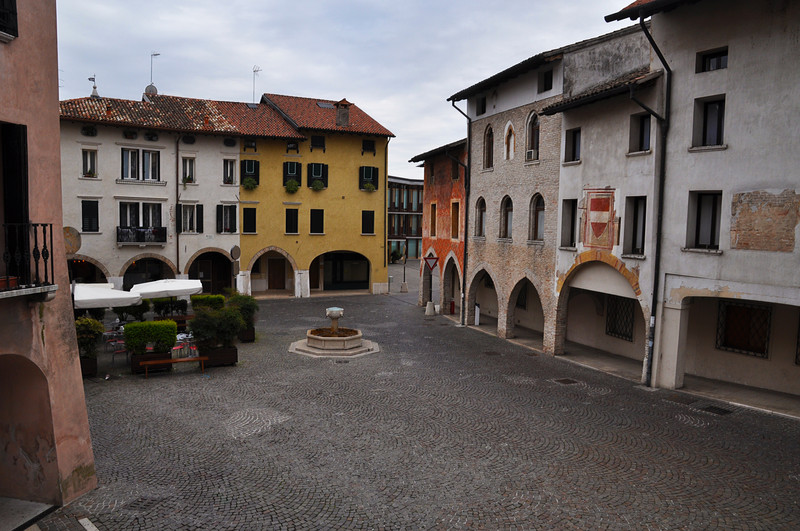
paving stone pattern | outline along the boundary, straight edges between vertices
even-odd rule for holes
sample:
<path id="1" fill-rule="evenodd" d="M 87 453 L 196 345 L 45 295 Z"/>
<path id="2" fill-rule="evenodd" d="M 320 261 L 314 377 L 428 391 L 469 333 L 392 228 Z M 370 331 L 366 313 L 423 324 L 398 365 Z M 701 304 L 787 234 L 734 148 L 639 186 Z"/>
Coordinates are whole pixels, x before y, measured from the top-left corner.
<path id="1" fill-rule="evenodd" d="M 145 379 L 124 374 L 84 383 L 100 487 L 39 522 L 41 530 L 82 529 L 77 520 L 86 517 L 101 530 L 293 529 L 800 529 L 800 422 L 664 390 L 655 391 L 554 358 L 533 355 L 525 349 L 474 330 L 459 328 L 443 317 L 426 318 L 411 293 L 405 296 L 365 296 L 260 301 L 257 344 L 241 345 L 239 366 L 209 369 L 204 377 L 191 366 Z M 346 308 L 342 326 L 357 327 L 382 346 L 381 353 L 350 360 L 315 359 L 287 353 L 288 346 L 310 328 L 325 324 L 324 308 L 335 305 Z"/>

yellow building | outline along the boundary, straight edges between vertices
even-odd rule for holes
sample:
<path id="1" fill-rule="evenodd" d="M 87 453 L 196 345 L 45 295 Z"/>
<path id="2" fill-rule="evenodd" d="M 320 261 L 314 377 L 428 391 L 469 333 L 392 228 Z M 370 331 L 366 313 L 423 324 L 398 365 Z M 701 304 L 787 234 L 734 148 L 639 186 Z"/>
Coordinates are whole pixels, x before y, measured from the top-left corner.
<path id="1" fill-rule="evenodd" d="M 386 211 L 388 143 L 393 134 L 354 105 L 344 100 L 338 102 L 281 95 L 264 94 L 259 105 L 270 106 L 304 138 L 300 139 L 280 139 L 273 136 L 254 136 L 243 139 L 240 157 L 241 270 L 237 278 L 238 291 L 254 294 L 283 292 L 306 298 L 314 290 L 363 290 L 373 293 L 388 292 Z"/>

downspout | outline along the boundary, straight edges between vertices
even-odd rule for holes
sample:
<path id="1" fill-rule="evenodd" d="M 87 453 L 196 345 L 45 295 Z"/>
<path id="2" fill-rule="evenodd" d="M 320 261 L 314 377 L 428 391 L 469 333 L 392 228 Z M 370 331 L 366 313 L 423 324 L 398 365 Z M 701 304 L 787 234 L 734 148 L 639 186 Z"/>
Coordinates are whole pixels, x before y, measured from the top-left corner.
<path id="1" fill-rule="evenodd" d="M 389 142 L 391 141 L 391 137 L 387 137 L 387 142 L 384 154 L 385 159 L 384 164 L 386 176 L 386 181 L 383 193 L 384 205 L 383 209 L 384 217 L 384 249 L 383 258 L 384 268 L 388 267 L 387 261 L 388 247 L 388 206 L 387 202 L 388 190 L 388 152 Z"/>
<path id="2" fill-rule="evenodd" d="M 466 302 L 466 282 L 468 259 L 467 245 L 469 236 L 468 231 L 468 223 L 470 207 L 470 186 L 471 152 L 471 125 L 472 121 L 470 117 L 455 105 L 455 101 L 451 101 L 452 106 L 467 119 L 468 124 L 467 139 L 467 162 L 465 166 L 465 172 L 464 185 L 465 189 L 464 228 L 464 240 L 463 263 L 461 295 L 461 307 L 460 326 L 466 326 L 466 317 L 467 313 Z"/>
<path id="3" fill-rule="evenodd" d="M 664 113 L 662 117 L 635 99 L 631 93 L 631 99 L 638 104 L 658 120 L 660 127 L 660 137 L 659 170 L 658 182 L 656 192 L 658 198 L 657 205 L 657 222 L 655 238 L 654 269 L 654 274 L 646 359 L 645 385 L 652 388 L 652 374 L 656 316 L 658 301 L 658 292 L 660 288 L 661 248 L 664 201 L 664 195 L 663 191 L 665 186 L 666 170 L 667 138 L 670 124 L 672 72 L 666 60 L 646 26 L 644 19 L 640 14 L 639 21 L 642 31 L 657 55 L 665 71 L 665 94 Z"/>
<path id="4" fill-rule="evenodd" d="M 177 216 L 182 215 L 179 200 L 179 180 L 180 162 L 179 147 L 181 134 L 177 134 L 176 137 L 175 166 L 175 189 L 176 193 L 175 212 L 176 219 L 174 227 L 177 229 Z M 175 233 L 176 251 L 176 262 L 177 274 L 181 274 L 180 251 L 180 234 L 176 229 Z"/>

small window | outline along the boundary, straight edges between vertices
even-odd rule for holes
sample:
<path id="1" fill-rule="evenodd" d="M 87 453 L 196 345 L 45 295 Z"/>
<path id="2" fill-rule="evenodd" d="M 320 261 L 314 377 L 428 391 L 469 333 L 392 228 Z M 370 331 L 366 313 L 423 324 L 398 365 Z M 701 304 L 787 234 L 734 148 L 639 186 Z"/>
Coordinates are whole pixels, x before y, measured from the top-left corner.
<path id="1" fill-rule="evenodd" d="M 85 178 L 93 178 L 97 177 L 97 151 L 84 149 L 82 152 L 82 176 Z"/>
<path id="2" fill-rule="evenodd" d="M 223 159 L 223 184 L 231 185 L 236 183 L 236 178 L 235 174 L 236 162 L 234 159 Z"/>
<path id="3" fill-rule="evenodd" d="M 235 233 L 237 230 L 236 214 L 237 210 L 237 205 L 217 205 L 217 233 Z"/>
<path id="4" fill-rule="evenodd" d="M 625 224 L 626 230 L 624 252 L 628 254 L 643 255 L 645 251 L 645 235 L 646 205 L 647 198 L 645 196 L 627 197 L 626 202 Z"/>
<path id="5" fill-rule="evenodd" d="M 299 142 L 294 140 L 289 140 L 291 141 L 287 141 L 286 148 L 286 153 L 289 153 L 290 151 L 294 151 L 295 153 L 299 153 Z"/>
<path id="6" fill-rule="evenodd" d="M 486 209 L 486 202 L 482 197 L 478 199 L 476 206 L 476 219 L 475 236 L 480 237 L 485 237 Z"/>
<path id="7" fill-rule="evenodd" d="M 139 149 L 132 149 L 122 148 L 121 152 L 122 168 L 121 179 L 126 180 L 138 180 L 138 167 Z"/>
<path id="8" fill-rule="evenodd" d="M 486 113 L 487 105 L 487 100 L 486 96 L 482 96 L 477 99 L 476 104 L 476 115 L 480 116 Z"/>
<path id="9" fill-rule="evenodd" d="M 285 234 L 299 234 L 298 221 L 298 209 L 294 208 L 287 208 L 285 212 Z"/>
<path id="10" fill-rule="evenodd" d="M 553 89 L 553 69 L 543 71 L 539 72 L 538 77 L 538 93 L 542 93 Z"/>
<path id="11" fill-rule="evenodd" d="M 375 233 L 374 229 L 375 213 L 374 211 L 362 211 L 362 228 L 361 230 L 362 234 L 373 234 Z"/>
<path id="12" fill-rule="evenodd" d="M 0 2 L 0 42 L 8 42 L 19 36 L 18 35 L 17 12 L 16 4 L 16 0 L 4 0 Z"/>
<path id="13" fill-rule="evenodd" d="M 371 153 L 376 154 L 375 140 L 368 139 L 364 139 L 362 142 L 362 155 L 365 153 Z"/>
<path id="14" fill-rule="evenodd" d="M 320 181 L 325 189 L 328 185 L 328 165 L 319 163 L 308 163 L 307 184 L 309 188 L 313 187 L 314 181 Z"/>
<path id="15" fill-rule="evenodd" d="M 721 197 L 721 192 L 690 192 L 690 219 L 688 225 L 689 230 L 688 247 L 702 249 L 719 249 Z"/>
<path id="16" fill-rule="evenodd" d="M 242 214 L 242 233 L 248 233 L 253 234 L 257 232 L 256 221 L 256 208 L 248 207 L 244 207 Z"/>
<path id="17" fill-rule="evenodd" d="M 650 134 L 651 132 L 651 116 L 647 113 L 632 115 L 630 121 L 630 132 L 629 153 L 642 152 L 650 150 L 651 144 Z"/>
<path id="18" fill-rule="evenodd" d="M 359 170 L 359 189 L 364 190 L 369 183 L 376 191 L 379 185 L 378 174 L 378 168 L 374 167 L 362 166 Z"/>
<path id="19" fill-rule="evenodd" d="M 566 133 L 565 162 L 570 162 L 579 161 L 581 158 L 581 128 L 575 128 L 567 131 Z"/>
<path id="20" fill-rule="evenodd" d="M 725 104 L 725 95 L 703 98 L 695 100 L 692 144 L 694 147 L 709 146 L 720 146 L 724 144 L 724 126 Z"/>
<path id="21" fill-rule="evenodd" d="M 636 303 L 635 299 L 620 297 L 612 295 L 606 295 L 606 335 L 633 342 L 633 336 L 635 317 L 635 309 Z"/>
<path id="22" fill-rule="evenodd" d="M 451 205 L 451 239 L 458 239 L 460 235 L 460 204 L 457 202 L 453 202 Z"/>
<path id="23" fill-rule="evenodd" d="M 562 247 L 576 247 L 577 239 L 577 215 L 578 211 L 577 204 L 577 199 L 564 199 L 562 203 L 561 244 Z"/>
<path id="24" fill-rule="evenodd" d="M 484 140 L 484 168 L 487 169 L 493 168 L 493 141 L 493 131 L 491 126 L 486 129 Z"/>
<path id="25" fill-rule="evenodd" d="M 700 53 L 697 54 L 696 69 L 696 73 L 713 71 L 727 68 L 728 56 L 728 47 L 724 48 Z"/>
<path id="26" fill-rule="evenodd" d="M 182 157 L 182 183 L 195 183 L 195 159 L 192 157 Z"/>
<path id="27" fill-rule="evenodd" d="M 770 337 L 771 323 L 771 307 L 767 305 L 725 300 L 720 300 L 718 308 L 718 321 L 715 347 L 720 350 L 725 350 L 749 355 L 761 358 L 767 358 Z"/>
<path id="28" fill-rule="evenodd" d="M 283 184 L 285 187 L 288 181 L 292 180 L 296 181 L 298 185 L 302 183 L 302 165 L 298 162 L 288 161 L 283 163 Z"/>
<path id="29" fill-rule="evenodd" d="M 325 140 L 325 136 L 319 135 L 311 135 L 310 150 L 313 152 L 314 149 L 321 149 L 324 153 L 326 148 Z"/>
<path id="30" fill-rule="evenodd" d="M 324 210 L 320 209 L 310 209 L 310 234 L 324 234 Z"/>
<path id="31" fill-rule="evenodd" d="M 527 133 L 526 155 L 525 160 L 530 161 L 539 160 L 539 154 L 540 126 L 538 117 L 536 114 L 532 114 L 528 122 Z"/>
<path id="32" fill-rule="evenodd" d="M 84 200 L 81 202 L 82 212 L 82 232 L 99 232 L 99 224 L 98 201 L 88 200 Z"/>
<path id="33" fill-rule="evenodd" d="M 513 203 L 510 197 L 506 196 L 501 203 L 501 219 L 499 237 L 504 238 L 511 239 L 513 231 Z"/>
<path id="34" fill-rule="evenodd" d="M 504 146 L 504 156 L 505 160 L 511 160 L 514 158 L 515 144 L 515 136 L 513 128 L 509 126 L 506 134 Z"/>
<path id="35" fill-rule="evenodd" d="M 176 230 L 178 233 L 187 232 L 203 233 L 203 206 L 198 204 L 199 205 L 179 205 L 179 214 L 176 218 Z"/>
<path id="36" fill-rule="evenodd" d="M 160 153 L 157 151 L 148 151 L 146 150 L 142 152 L 142 176 L 143 180 L 160 181 Z"/>
<path id="37" fill-rule="evenodd" d="M 436 237 L 437 221 L 437 206 L 434 202 L 430 206 L 430 237 Z"/>
<path id="38" fill-rule="evenodd" d="M 243 148 L 243 152 L 248 152 L 246 151 L 250 150 L 254 152 L 257 152 L 257 143 L 255 139 L 251 138 L 247 138 L 243 140 L 242 144 Z"/>
<path id="39" fill-rule="evenodd" d="M 544 227 L 545 205 L 544 201 L 541 195 L 537 194 L 531 199 L 529 227 L 529 240 L 536 241 L 543 241 L 544 237 Z"/>

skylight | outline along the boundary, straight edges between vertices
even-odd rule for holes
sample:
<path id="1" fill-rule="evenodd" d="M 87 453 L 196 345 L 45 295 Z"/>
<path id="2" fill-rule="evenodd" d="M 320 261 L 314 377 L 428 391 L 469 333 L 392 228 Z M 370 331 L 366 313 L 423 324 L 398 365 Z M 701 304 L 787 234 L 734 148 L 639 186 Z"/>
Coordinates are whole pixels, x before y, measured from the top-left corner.
<path id="1" fill-rule="evenodd" d="M 335 106 L 331 103 L 327 102 L 322 102 L 321 101 L 317 102 L 317 104 L 320 108 L 333 109 L 334 107 Z"/>

